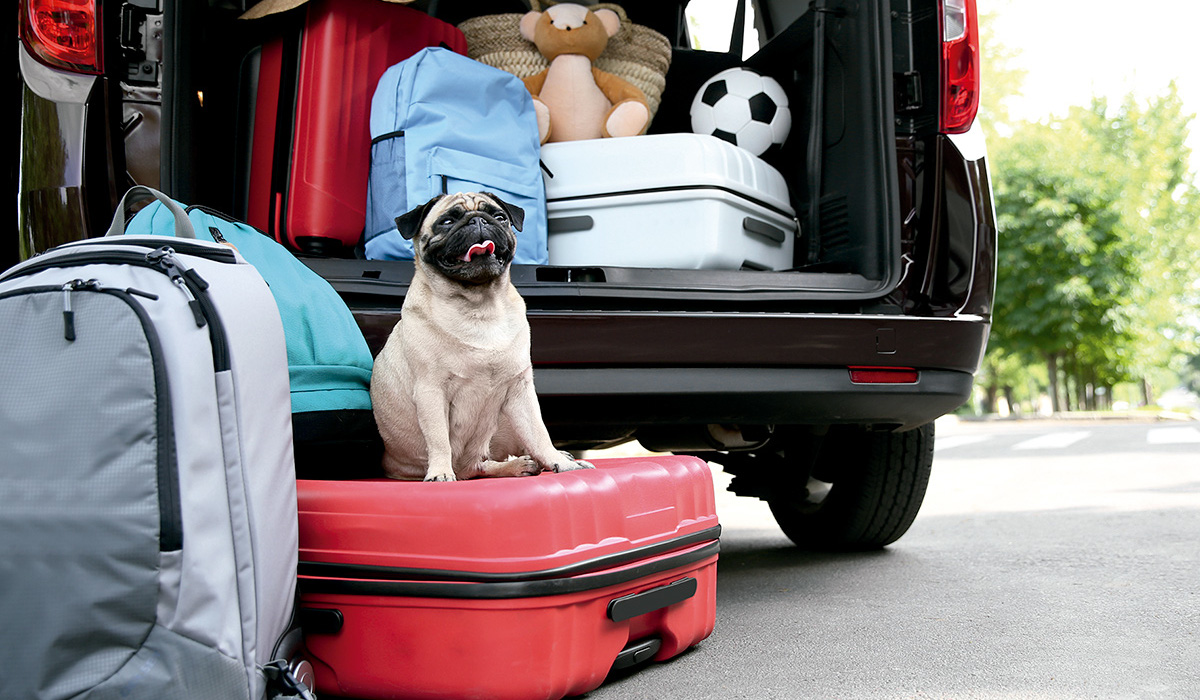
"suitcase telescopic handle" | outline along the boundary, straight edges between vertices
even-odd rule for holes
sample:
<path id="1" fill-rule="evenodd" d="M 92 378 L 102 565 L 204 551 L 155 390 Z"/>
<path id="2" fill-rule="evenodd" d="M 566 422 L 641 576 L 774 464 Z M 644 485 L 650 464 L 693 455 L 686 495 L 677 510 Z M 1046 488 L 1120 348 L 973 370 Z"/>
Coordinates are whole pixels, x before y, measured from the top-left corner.
<path id="1" fill-rule="evenodd" d="M 687 600 L 697 593 L 698 581 L 690 576 L 674 582 L 645 591 L 611 600 L 608 605 L 607 615 L 613 622 L 620 622 Z"/>
<path id="2" fill-rule="evenodd" d="M 136 185 L 127 190 L 117 205 L 112 222 L 105 236 L 121 236 L 125 233 L 126 216 L 133 204 L 148 196 L 156 199 L 161 202 L 171 211 L 175 221 L 175 236 L 180 238 L 195 239 L 196 235 L 192 224 L 186 213 L 180 205 L 158 190 L 142 185 Z"/>

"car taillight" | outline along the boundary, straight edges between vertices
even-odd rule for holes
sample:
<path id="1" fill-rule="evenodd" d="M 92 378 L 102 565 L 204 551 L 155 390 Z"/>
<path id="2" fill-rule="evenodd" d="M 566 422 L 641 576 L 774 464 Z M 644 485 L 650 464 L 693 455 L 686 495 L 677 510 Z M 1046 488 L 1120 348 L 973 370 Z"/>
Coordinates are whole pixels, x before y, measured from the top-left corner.
<path id="1" fill-rule="evenodd" d="M 980 95 L 980 69 L 979 46 L 976 0 L 942 0 L 942 23 L 941 130 L 946 133 L 963 133 L 969 130 L 975 119 L 978 110 Z"/>
<path id="2" fill-rule="evenodd" d="M 893 367 L 856 366 L 848 367 L 851 382 L 857 384 L 915 384 L 919 378 L 919 373 L 915 368 Z"/>
<path id="3" fill-rule="evenodd" d="M 103 72 L 100 23 L 98 0 L 24 0 L 20 3 L 21 25 L 20 29 L 22 40 L 30 52 L 41 61 L 51 66 L 84 73 L 99 74 Z"/>

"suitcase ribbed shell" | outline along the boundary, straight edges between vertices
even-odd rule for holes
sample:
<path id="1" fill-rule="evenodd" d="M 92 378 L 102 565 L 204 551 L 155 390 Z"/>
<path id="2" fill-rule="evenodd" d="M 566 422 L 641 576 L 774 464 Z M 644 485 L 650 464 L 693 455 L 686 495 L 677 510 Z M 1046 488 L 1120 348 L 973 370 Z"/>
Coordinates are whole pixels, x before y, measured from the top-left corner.
<path id="1" fill-rule="evenodd" d="M 710 467 L 694 457 L 667 457 L 597 460 L 597 469 L 529 477 L 444 483 L 382 481 L 299 481 L 302 619 L 309 619 L 307 645 L 320 692 L 366 698 L 445 697 L 556 698 L 597 688 L 615 664 L 667 659 L 707 637 L 714 627 L 718 524 Z"/>

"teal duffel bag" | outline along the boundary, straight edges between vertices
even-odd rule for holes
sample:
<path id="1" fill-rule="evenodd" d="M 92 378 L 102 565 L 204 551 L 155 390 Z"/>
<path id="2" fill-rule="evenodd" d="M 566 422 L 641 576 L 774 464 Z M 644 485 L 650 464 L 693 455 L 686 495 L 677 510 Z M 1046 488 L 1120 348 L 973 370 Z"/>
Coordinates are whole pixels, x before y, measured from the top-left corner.
<path id="1" fill-rule="evenodd" d="M 373 359 L 364 337 L 348 307 L 331 285 L 273 239 L 253 227 L 207 207 L 183 205 L 198 237 L 232 245 L 256 268 L 269 286 L 283 322 L 288 358 L 297 471 L 299 477 L 377 475 L 382 448 L 372 415 L 369 388 Z M 126 225 L 126 235 L 175 235 L 173 214 L 157 200 L 139 211 Z"/>

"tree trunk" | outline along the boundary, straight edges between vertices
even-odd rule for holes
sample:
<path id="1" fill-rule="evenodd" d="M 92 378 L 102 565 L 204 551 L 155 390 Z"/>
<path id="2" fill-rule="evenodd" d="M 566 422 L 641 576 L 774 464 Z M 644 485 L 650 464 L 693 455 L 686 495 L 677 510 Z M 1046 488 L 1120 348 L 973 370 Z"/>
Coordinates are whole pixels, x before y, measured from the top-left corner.
<path id="1" fill-rule="evenodd" d="M 1058 370 L 1058 357 L 1057 353 L 1051 353 L 1047 355 L 1047 366 L 1049 381 L 1049 390 L 1051 401 L 1051 408 L 1053 413 L 1059 413 L 1062 409 L 1060 398 Z"/>
<path id="2" fill-rule="evenodd" d="M 998 388 L 994 378 L 988 382 L 984 388 L 985 390 L 982 409 L 985 415 L 995 414 L 997 411 L 996 401 L 998 393 Z"/>
<path id="3" fill-rule="evenodd" d="M 1144 406 L 1152 406 L 1155 402 L 1154 390 L 1151 382 L 1147 377 L 1143 377 L 1141 383 L 1143 403 Z"/>

